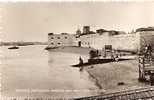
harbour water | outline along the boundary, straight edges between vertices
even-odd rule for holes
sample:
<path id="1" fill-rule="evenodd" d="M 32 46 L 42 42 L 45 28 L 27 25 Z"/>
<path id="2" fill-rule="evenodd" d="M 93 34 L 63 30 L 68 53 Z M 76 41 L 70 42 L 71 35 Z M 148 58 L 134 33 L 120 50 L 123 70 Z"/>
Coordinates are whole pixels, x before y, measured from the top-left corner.
<path id="1" fill-rule="evenodd" d="M 79 54 L 59 52 L 51 52 L 44 50 L 45 46 L 40 45 L 34 46 L 25 46 L 18 48 L 20 49 L 9 50 L 7 45 L 2 47 L 1 46 L 2 56 L 0 56 L 1 64 L 1 73 L 2 81 L 1 79 L 2 91 L 2 95 L 7 97 L 12 96 L 16 96 L 20 97 L 20 96 L 41 97 L 64 97 L 68 98 L 95 95 L 98 93 L 94 91 L 97 89 L 93 81 L 89 79 L 89 74 L 85 71 L 80 72 L 78 68 L 76 68 L 70 67 L 70 65 L 79 63 L 78 62 Z"/>

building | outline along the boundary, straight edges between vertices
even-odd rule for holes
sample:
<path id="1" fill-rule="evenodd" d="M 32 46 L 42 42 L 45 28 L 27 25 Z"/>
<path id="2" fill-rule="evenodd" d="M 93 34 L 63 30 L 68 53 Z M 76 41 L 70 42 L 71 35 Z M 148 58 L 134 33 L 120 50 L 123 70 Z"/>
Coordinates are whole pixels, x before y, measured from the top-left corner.
<path id="1" fill-rule="evenodd" d="M 79 45 L 78 46 L 91 48 L 93 44 L 94 46 L 95 43 L 94 42 L 96 38 L 96 36 L 97 38 L 99 34 L 87 34 L 85 35 L 81 35 L 78 40 L 79 40 L 79 44 L 78 42 Z"/>
<path id="2" fill-rule="evenodd" d="M 86 33 L 86 32 L 81 34 L 79 37 L 80 46 L 85 47 L 87 47 L 97 49 L 102 49 L 107 45 L 115 45 L 114 42 L 115 44 L 116 39 L 113 38 L 115 38 L 119 38 L 115 36 L 118 36 L 126 34 L 124 32 L 111 30 L 110 31 L 103 29 L 99 29 L 97 30 L 95 31 L 97 32 L 89 31 L 91 30 L 86 31 L 89 33 Z M 91 28 L 89 26 L 88 28 L 86 27 L 87 29 L 89 29 Z M 85 27 L 83 29 L 84 30 L 87 30 L 85 29 L 84 29 Z M 117 39 L 117 40 L 118 42 L 119 40 Z"/>
<path id="3" fill-rule="evenodd" d="M 58 34 L 49 33 L 48 36 L 48 47 L 54 47 L 67 46 L 73 46 L 74 45 L 73 42 L 74 44 L 75 35 L 73 34 L 64 33 Z"/>
<path id="4" fill-rule="evenodd" d="M 97 32 L 90 31 L 90 26 L 84 26 L 83 28 L 83 32 L 80 33 L 80 35 L 77 35 L 77 40 L 76 38 L 77 42 L 77 46 L 82 47 L 91 47 L 91 44 L 93 44 L 93 41 L 98 34 L 95 33 Z"/>
<path id="5" fill-rule="evenodd" d="M 122 31 L 109 30 L 101 29 L 96 30 L 96 32 L 90 31 L 90 26 L 84 26 L 83 28 L 83 32 L 82 32 L 78 29 L 76 32 L 76 34 L 71 34 L 65 33 L 57 34 L 49 33 L 48 36 L 48 46 L 51 47 L 68 46 L 75 46 L 92 48 L 101 50 L 105 48 L 107 46 L 111 46 L 113 49 L 118 50 L 122 50 L 129 51 L 138 52 L 142 51 L 147 44 L 151 45 L 153 50 L 154 48 L 154 27 L 142 28 L 137 29 L 131 33 L 126 33 Z"/>
<path id="6" fill-rule="evenodd" d="M 105 47 L 111 45 L 113 49 L 117 50 L 121 50 L 128 51 L 137 52 L 142 51 L 145 46 L 146 45 L 148 44 L 152 46 L 153 50 L 154 48 L 154 29 L 153 27 L 150 27 L 146 28 L 141 28 L 137 29 L 135 32 L 129 34 L 122 31 L 118 31 L 110 30 L 110 31 L 103 29 L 99 29 L 95 31 L 97 32 L 90 33 L 91 31 L 89 33 L 85 33 L 81 35 L 80 35 L 79 39 L 82 47 L 88 47 L 101 50 L 105 48 Z"/>
<path id="7" fill-rule="evenodd" d="M 79 28 L 76 32 L 76 36 L 80 36 L 82 34 Z"/>

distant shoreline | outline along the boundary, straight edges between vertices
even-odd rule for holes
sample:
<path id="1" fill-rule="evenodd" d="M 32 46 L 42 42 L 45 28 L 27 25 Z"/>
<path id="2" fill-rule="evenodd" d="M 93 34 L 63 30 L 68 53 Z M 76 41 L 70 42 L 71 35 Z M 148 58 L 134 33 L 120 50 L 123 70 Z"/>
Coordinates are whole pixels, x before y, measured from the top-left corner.
<path id="1" fill-rule="evenodd" d="M 62 52 L 73 53 L 78 54 L 85 55 L 89 56 L 89 51 L 92 49 L 90 48 L 81 47 L 71 46 L 68 46 L 64 47 L 60 47 L 53 49 L 48 50 L 48 51 L 57 52 Z"/>
<path id="2" fill-rule="evenodd" d="M 47 45 L 47 42 L 0 42 L 0 46 L 22 46 L 35 45 Z"/>

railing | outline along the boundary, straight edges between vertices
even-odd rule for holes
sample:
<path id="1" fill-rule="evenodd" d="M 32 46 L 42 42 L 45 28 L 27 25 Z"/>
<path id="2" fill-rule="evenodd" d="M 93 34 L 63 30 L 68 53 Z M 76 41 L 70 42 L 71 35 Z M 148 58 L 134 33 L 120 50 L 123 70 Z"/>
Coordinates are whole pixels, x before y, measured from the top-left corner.
<path id="1" fill-rule="evenodd" d="M 154 99 L 154 87 L 150 87 L 152 86 L 148 87 L 142 88 L 132 90 L 122 91 L 111 93 L 106 94 L 102 95 L 94 96 L 79 98 L 75 98 L 75 100 L 136 100 L 141 99 L 145 100 L 148 99 L 153 98 L 152 100 Z"/>

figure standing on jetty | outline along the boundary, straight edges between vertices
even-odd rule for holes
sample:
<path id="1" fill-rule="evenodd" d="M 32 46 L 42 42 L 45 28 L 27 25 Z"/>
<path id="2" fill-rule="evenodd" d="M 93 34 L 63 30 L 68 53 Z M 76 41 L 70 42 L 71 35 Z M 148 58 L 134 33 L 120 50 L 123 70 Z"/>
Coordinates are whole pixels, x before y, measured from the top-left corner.
<path id="1" fill-rule="evenodd" d="M 152 49 L 151 44 L 150 46 L 149 44 L 145 46 L 144 53 L 144 57 L 145 55 L 146 59 L 147 57 L 150 62 L 152 59 Z"/>
<path id="2" fill-rule="evenodd" d="M 80 55 L 79 59 L 80 71 L 84 70 L 83 69 L 83 60 Z"/>
<path id="3" fill-rule="evenodd" d="M 79 64 L 82 65 L 83 64 L 83 60 L 80 55 L 79 60 Z"/>

